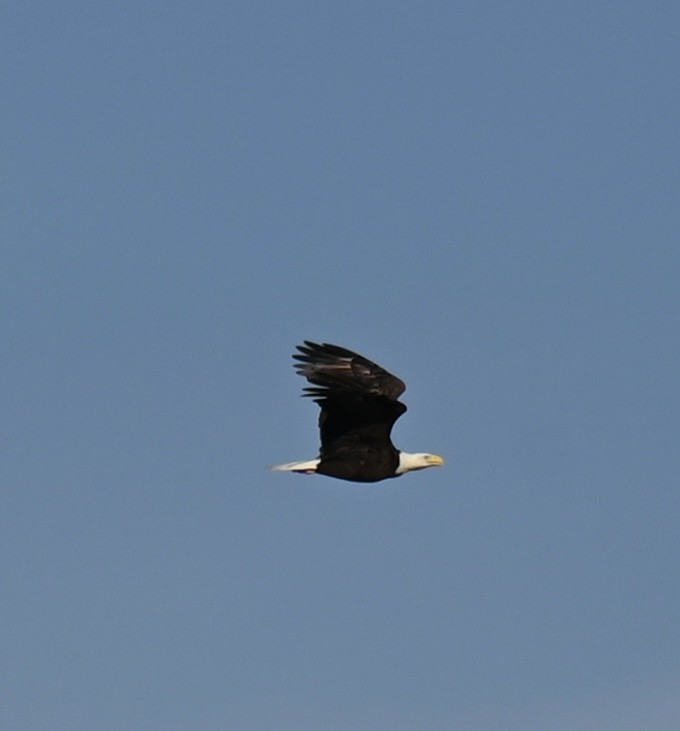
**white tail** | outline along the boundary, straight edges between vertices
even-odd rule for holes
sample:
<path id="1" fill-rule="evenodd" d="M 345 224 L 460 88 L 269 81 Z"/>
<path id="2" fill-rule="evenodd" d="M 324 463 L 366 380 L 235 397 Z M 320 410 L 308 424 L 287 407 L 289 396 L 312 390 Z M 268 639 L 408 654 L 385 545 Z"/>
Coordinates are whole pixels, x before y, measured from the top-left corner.
<path id="1" fill-rule="evenodd" d="M 269 466 L 269 469 L 273 471 L 289 471 L 304 474 L 311 474 L 315 473 L 320 460 L 319 458 L 311 460 L 294 462 L 278 465 Z"/>

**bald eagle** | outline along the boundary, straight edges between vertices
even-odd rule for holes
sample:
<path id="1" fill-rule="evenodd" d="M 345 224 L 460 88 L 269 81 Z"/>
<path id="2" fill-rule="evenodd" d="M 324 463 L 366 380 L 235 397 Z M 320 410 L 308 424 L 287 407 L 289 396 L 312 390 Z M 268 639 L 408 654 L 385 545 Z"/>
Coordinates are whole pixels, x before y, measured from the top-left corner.
<path id="1" fill-rule="evenodd" d="M 399 476 L 407 472 L 442 465 L 444 461 L 439 455 L 424 453 L 409 453 L 398 450 L 391 442 L 390 433 L 395 422 L 408 409 L 398 399 L 405 389 L 405 383 L 373 362 L 354 352 L 335 345 L 305 341 L 293 356 L 297 372 L 313 385 L 304 389 L 303 396 L 311 397 L 321 408 L 319 423 L 321 441 L 320 456 L 315 459 L 272 466 L 273 470 L 308 474 L 317 473 L 341 479 L 358 482 L 374 482 Z"/>

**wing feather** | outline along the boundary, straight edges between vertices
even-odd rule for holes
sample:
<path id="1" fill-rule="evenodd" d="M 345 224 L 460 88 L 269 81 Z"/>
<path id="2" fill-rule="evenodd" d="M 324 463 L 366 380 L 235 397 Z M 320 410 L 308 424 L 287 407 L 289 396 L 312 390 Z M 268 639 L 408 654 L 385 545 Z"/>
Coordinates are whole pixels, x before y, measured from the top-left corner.
<path id="1" fill-rule="evenodd" d="M 375 363 L 354 352 L 338 346 L 326 343 L 320 344 L 305 340 L 303 345 L 297 346 L 299 353 L 294 354 L 296 371 L 313 385 L 304 389 L 305 395 L 315 398 L 322 398 L 343 394 L 379 396 L 396 401 L 406 388 L 404 382 Z"/>

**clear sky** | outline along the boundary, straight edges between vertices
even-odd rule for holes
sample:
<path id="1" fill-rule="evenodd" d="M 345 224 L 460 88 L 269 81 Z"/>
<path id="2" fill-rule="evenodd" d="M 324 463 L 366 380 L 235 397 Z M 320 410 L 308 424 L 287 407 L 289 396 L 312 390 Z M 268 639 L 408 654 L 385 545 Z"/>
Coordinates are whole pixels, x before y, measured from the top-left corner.
<path id="1" fill-rule="evenodd" d="M 384 731 L 671 731 L 680 715 L 680 6 L 677 2 L 115 2 L 9 2 L 1 9 L 2 167 L 0 562 L 0 728 L 16 731 Z M 445 454 L 447 466 L 370 486 L 267 471 L 265 466 L 317 455 L 316 406 L 302 398 L 289 355 L 304 337 L 357 349 L 406 380 L 409 411 L 392 434 L 398 447 Z"/>

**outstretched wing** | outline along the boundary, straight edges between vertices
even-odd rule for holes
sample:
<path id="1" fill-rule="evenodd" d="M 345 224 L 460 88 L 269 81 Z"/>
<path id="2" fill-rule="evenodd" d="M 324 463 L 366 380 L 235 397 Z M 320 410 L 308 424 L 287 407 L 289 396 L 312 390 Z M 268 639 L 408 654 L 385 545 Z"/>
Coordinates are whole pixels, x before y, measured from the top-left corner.
<path id="1" fill-rule="evenodd" d="M 305 341 L 294 356 L 296 370 L 313 385 L 304 389 L 304 395 L 312 397 L 321 407 L 319 422 L 321 434 L 321 457 L 342 452 L 351 452 L 367 446 L 377 450 L 394 449 L 389 437 L 393 424 L 406 410 L 406 406 L 396 399 L 405 391 L 405 383 L 378 365 L 358 354 L 338 346 Z"/>
<path id="2" fill-rule="evenodd" d="M 373 362 L 356 353 L 341 347 L 329 344 L 318 344 L 304 340 L 304 345 L 296 346 L 299 352 L 292 357 L 299 362 L 295 364 L 296 371 L 314 385 L 304 389 L 305 395 L 317 398 L 343 394 L 348 395 L 380 396 L 395 402 L 405 390 L 405 383 Z"/>

